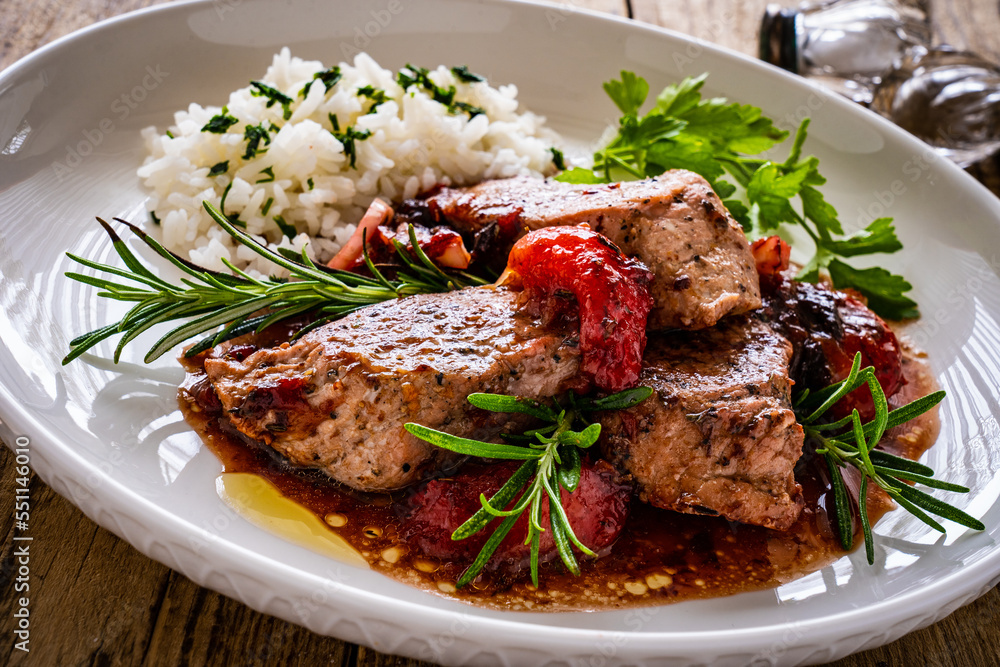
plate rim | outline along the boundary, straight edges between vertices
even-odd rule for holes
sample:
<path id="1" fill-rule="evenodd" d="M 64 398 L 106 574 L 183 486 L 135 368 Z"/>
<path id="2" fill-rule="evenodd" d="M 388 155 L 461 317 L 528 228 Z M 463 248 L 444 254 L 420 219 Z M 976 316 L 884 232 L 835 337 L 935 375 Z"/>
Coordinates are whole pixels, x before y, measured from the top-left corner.
<path id="1" fill-rule="evenodd" d="M 0 400 L 5 432 L 30 434 L 32 450 L 43 444 L 43 461 L 54 454 L 71 457 L 83 480 L 88 472 L 98 475 L 104 483 L 89 491 L 95 502 L 85 507 L 74 498 L 72 502 L 100 525 L 113 531 L 148 556 L 179 571 L 201 585 L 220 590 L 192 566 L 183 563 L 167 548 L 168 560 L 153 548 L 164 534 L 181 544 L 190 531 L 209 532 L 167 511 L 104 473 L 61 441 L 37 416 L 20 405 L 10 388 L 0 384 Z M 945 611 L 951 602 L 963 598 L 965 604 L 1000 581 L 1000 549 L 995 551 L 925 586 L 864 607 L 796 623 L 813 646 L 828 640 L 842 641 L 849 633 L 872 632 L 872 623 L 889 633 L 910 621 L 938 620 L 915 611 L 915 602 L 942 593 L 949 602 L 938 610 Z M 797 86 L 822 92 L 844 112 L 853 114 L 916 151 L 927 150 L 927 145 L 879 115 L 832 94 L 816 84 L 735 51 L 676 31 L 589 9 L 530 0 L 479 0 L 480 4 L 566 9 L 599 21 L 611 21 L 636 30 L 667 36 L 682 43 L 690 43 L 759 71 L 762 76 L 779 76 Z M 700 654 L 705 653 L 704 639 L 711 637 L 715 656 L 722 650 L 748 654 L 774 643 L 772 632 L 788 629 L 788 623 L 727 630 L 721 638 L 719 630 L 668 632 L 614 631 L 625 638 L 629 654 L 660 650 L 665 645 Z M 153 20 L 160 14 L 213 6 L 218 0 L 181 0 L 116 15 L 58 38 L 11 64 L 0 73 L 0 95 L 15 77 L 74 42 L 130 22 Z M 507 612 L 516 618 L 470 617 L 472 626 L 466 636 L 487 638 L 491 633 L 517 631 L 522 644 L 529 638 L 550 644 L 553 640 L 581 641 L 588 646 L 602 634 L 590 629 L 535 624 L 519 618 L 522 612 Z M 445 627 L 457 612 L 392 598 L 347 584 L 334 596 L 337 602 L 344 596 L 355 599 L 358 606 L 375 601 L 398 608 L 398 613 L 407 613 L 426 630 Z M 212 540 L 202 559 L 207 564 L 221 557 L 231 563 L 255 561 L 273 568 L 277 564 L 302 585 L 322 578 L 265 557 L 242 546 L 221 538 Z M 123 535 L 122 527 L 102 521 L 102 512 L 111 513 L 110 504 L 121 513 L 156 517 L 156 535 L 142 547 Z M 965 193 L 974 192 L 982 204 L 996 204 L 996 195 L 958 166 L 945 159 L 936 162 L 933 170 L 961 183 Z M 47 483 L 55 479 L 64 490 L 70 489 L 48 460 L 40 467 L 31 467 Z M 222 591 L 267 614 L 278 615 L 295 624 L 310 626 L 294 618 L 257 607 L 242 596 Z M 885 639 L 886 642 L 914 629 L 915 625 Z M 350 640 L 370 644 L 367 636 Z M 7 445 L 13 450 L 13 437 Z"/>

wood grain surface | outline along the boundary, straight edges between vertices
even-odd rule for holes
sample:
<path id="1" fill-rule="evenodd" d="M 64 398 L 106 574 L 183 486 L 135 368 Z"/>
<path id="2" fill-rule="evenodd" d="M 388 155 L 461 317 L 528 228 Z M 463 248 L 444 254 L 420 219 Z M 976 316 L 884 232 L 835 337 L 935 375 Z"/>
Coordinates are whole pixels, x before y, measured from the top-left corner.
<path id="1" fill-rule="evenodd" d="M 198 586 L 181 575 L 145 557 L 123 541 L 97 526 L 35 476 L 31 480 L 31 653 L 14 650 L 13 617 L 17 569 L 13 557 L 14 456 L 6 447 L 0 447 L 0 532 L 4 537 L 0 566 L 0 665 L 277 665 L 412 666 L 425 664 L 314 634 L 298 626 L 256 612 L 238 602 Z M 913 633 L 889 645 L 845 658 L 835 664 L 845 667 L 1000 665 L 1000 589 L 996 589 L 935 625 Z M 766 0 L 570 0 L 570 6 L 582 6 L 660 25 L 755 55 L 757 28 Z M 121 13 L 156 4 L 158 0 L 0 0 L 0 70 L 59 36 Z M 1000 61 L 1000 17 L 997 0 L 942 0 L 930 3 L 938 41 L 974 50 Z M 1000 161 L 994 158 L 969 170 L 1000 195 Z"/>

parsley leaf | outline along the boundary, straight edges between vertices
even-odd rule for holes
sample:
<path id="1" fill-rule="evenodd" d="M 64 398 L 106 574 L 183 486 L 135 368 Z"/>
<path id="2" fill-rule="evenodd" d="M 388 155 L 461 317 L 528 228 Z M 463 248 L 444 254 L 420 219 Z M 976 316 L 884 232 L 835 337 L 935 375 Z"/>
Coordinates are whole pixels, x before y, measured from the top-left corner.
<path id="1" fill-rule="evenodd" d="M 575 167 L 562 172 L 554 180 L 567 183 L 582 184 L 597 184 L 607 182 L 590 169 L 579 167 Z"/>
<path id="2" fill-rule="evenodd" d="M 330 132 L 340 141 L 343 146 L 343 152 L 349 159 L 351 168 L 355 168 L 356 164 L 356 142 L 369 138 L 372 134 L 371 130 L 357 130 L 352 126 L 348 126 L 343 133 L 336 130 Z M 331 115 L 331 120 L 335 120 L 335 116 Z"/>
<path id="3" fill-rule="evenodd" d="M 566 169 L 565 158 L 563 152 L 558 149 L 554 147 L 550 147 L 550 153 L 552 154 L 552 158 L 553 164 L 557 169 L 561 171 Z"/>
<path id="4" fill-rule="evenodd" d="M 828 265 L 829 273 L 836 286 L 849 286 L 867 297 L 869 307 L 889 319 L 905 319 L 919 317 L 916 302 L 904 295 L 913 286 L 903 278 L 879 267 L 864 269 L 857 269 L 834 258 Z"/>
<path id="5" fill-rule="evenodd" d="M 766 232 L 774 230 L 782 223 L 794 223 L 797 219 L 797 214 L 792 207 L 790 199 L 798 195 L 802 188 L 807 171 L 803 169 L 783 170 L 779 165 L 767 163 L 754 172 L 747 186 L 747 197 L 750 203 L 758 207 L 761 221 L 759 232 Z"/>
<path id="6" fill-rule="evenodd" d="M 683 168 L 697 173 L 714 185 L 720 197 L 729 197 L 735 189 L 727 182 L 719 180 L 726 173 L 720 163 L 714 159 L 711 151 L 705 142 L 693 137 L 688 137 L 678 133 L 669 141 L 659 141 L 648 148 L 647 159 L 661 172 L 676 168 Z"/>
<path id="7" fill-rule="evenodd" d="M 228 114 L 227 108 L 223 107 L 221 113 L 214 116 L 201 128 L 201 132 L 207 132 L 221 134 L 226 133 L 231 126 L 238 123 L 238 119 Z"/>
<path id="8" fill-rule="evenodd" d="M 223 161 L 218 163 L 217 163 L 211 167 L 208 173 L 209 176 L 215 176 L 226 173 L 229 168 L 229 161 Z"/>
<path id="9" fill-rule="evenodd" d="M 406 91 L 412 86 L 419 86 L 428 92 L 433 100 L 442 104 L 448 108 L 449 113 L 465 112 L 469 114 L 470 119 L 481 114 L 486 115 L 485 109 L 455 99 L 457 92 L 455 86 L 450 86 L 446 89 L 435 84 L 430 78 L 428 69 L 408 64 L 397 75 L 397 83 Z M 464 67 L 452 68 L 452 72 L 461 80 L 468 81 L 462 76 L 475 77 L 479 81 L 485 81 L 481 76 L 470 73 Z"/>
<path id="10" fill-rule="evenodd" d="M 448 106 L 448 111 L 453 114 L 460 111 L 468 113 L 470 119 L 481 114 L 485 115 L 486 111 L 479 107 L 460 101 L 454 101 Z"/>
<path id="11" fill-rule="evenodd" d="M 290 106 L 293 101 L 291 97 L 288 96 L 276 89 L 260 81 L 251 81 L 252 88 L 251 95 L 259 97 L 264 97 L 268 100 L 265 107 L 269 108 L 277 103 L 281 105 L 283 109 L 283 119 L 288 120 L 291 116 L 292 112 Z"/>
<path id="12" fill-rule="evenodd" d="M 621 71 L 621 81 L 613 80 L 604 83 L 604 90 L 620 110 L 627 115 L 635 115 L 646 100 L 649 92 L 649 86 L 645 79 L 627 71 Z"/>
<path id="13" fill-rule="evenodd" d="M 264 178 L 259 178 L 256 182 L 257 184 L 264 183 L 275 182 L 275 176 L 273 172 L 273 166 L 269 166 L 258 173 L 266 175 Z"/>
<path id="14" fill-rule="evenodd" d="M 256 156 L 260 150 L 259 146 L 262 141 L 267 145 L 271 144 L 267 128 L 266 130 L 261 123 L 255 126 L 247 125 L 244 131 L 244 139 L 247 143 L 246 151 L 242 157 L 248 160 Z"/>
<path id="15" fill-rule="evenodd" d="M 700 89 L 707 78 L 707 72 L 699 76 L 686 78 L 681 83 L 668 86 L 657 96 L 656 106 L 660 113 L 666 115 L 679 116 L 696 107 L 701 101 Z M 625 80 L 626 71 L 622 71 L 622 75 Z"/>
<path id="16" fill-rule="evenodd" d="M 467 66 L 461 64 L 460 66 L 452 67 L 451 71 L 456 78 L 463 82 L 467 83 L 484 82 L 485 78 L 469 71 Z"/>
<path id="17" fill-rule="evenodd" d="M 455 101 L 456 88 L 452 85 L 446 90 L 435 85 L 433 88 L 429 89 L 434 100 L 450 108 Z"/>
<path id="18" fill-rule="evenodd" d="M 309 94 L 313 85 L 318 81 L 324 84 L 327 93 L 342 79 L 342 73 L 338 65 L 320 71 L 314 74 L 313 79 L 305 84 L 299 92 L 298 96 L 304 98 Z"/>
<path id="19" fill-rule="evenodd" d="M 398 72 L 397 77 L 397 82 L 405 91 L 413 85 L 417 85 L 426 88 L 432 88 L 436 87 L 429 78 L 429 70 L 407 63 L 405 67 Z"/>
<path id="20" fill-rule="evenodd" d="M 314 81 L 318 80 L 322 82 L 328 92 L 339 82 L 342 77 L 342 74 L 339 65 L 317 72 L 314 76 Z"/>
<path id="21" fill-rule="evenodd" d="M 832 234 L 843 235 L 843 230 L 838 218 L 836 210 L 833 206 L 826 202 L 822 194 L 816 189 L 810 185 L 806 185 L 798 192 L 803 204 L 803 211 L 806 218 L 813 220 L 822 228 Z"/>
<path id="22" fill-rule="evenodd" d="M 373 104 L 367 113 L 374 113 L 377 107 L 388 100 L 388 97 L 383 89 L 376 88 L 370 85 L 367 85 L 357 89 L 357 95 L 373 101 Z"/>
<path id="23" fill-rule="evenodd" d="M 917 317 L 916 303 L 904 294 L 912 288 L 906 280 L 883 269 L 855 269 L 841 259 L 878 253 L 893 253 L 902 248 L 890 218 L 878 218 L 865 229 L 846 236 L 836 210 L 818 189 L 826 183 L 816 157 L 802 155 L 810 120 L 806 119 L 797 127 L 786 161 L 776 163 L 762 155 L 787 139 L 790 133 L 780 129 L 755 106 L 729 102 L 726 98 L 703 98 L 701 90 L 708 75 L 687 78 L 660 91 L 650 112 L 639 114 L 649 95 L 648 82 L 631 72 L 622 71 L 619 79 L 606 82 L 603 88 L 622 113 L 617 134 L 606 146 L 595 153 L 593 169 L 574 168 L 561 173 L 555 180 L 574 183 L 596 183 L 655 177 L 670 169 L 686 169 L 704 176 L 751 239 L 777 232 L 785 225 L 802 227 L 815 245 L 814 254 L 798 276 L 802 280 L 819 281 L 822 272 L 827 272 L 837 288 L 853 288 L 867 297 L 873 310 L 888 318 Z"/>
<path id="24" fill-rule="evenodd" d="M 832 240 L 826 244 L 835 254 L 845 257 L 875 253 L 893 253 L 903 248 L 896 234 L 891 218 L 883 217 L 875 220 L 864 229 L 841 240 Z"/>
<path id="25" fill-rule="evenodd" d="M 448 105 L 448 113 L 458 113 L 459 111 L 463 111 L 468 114 L 470 120 L 481 114 L 486 115 L 486 110 L 481 107 L 474 106 L 465 102 L 460 102 L 457 100 Z"/>
<path id="26" fill-rule="evenodd" d="M 290 240 L 295 238 L 298 233 L 297 229 L 291 224 L 286 222 L 282 216 L 277 215 L 272 218 L 282 233 L 282 234 Z"/>

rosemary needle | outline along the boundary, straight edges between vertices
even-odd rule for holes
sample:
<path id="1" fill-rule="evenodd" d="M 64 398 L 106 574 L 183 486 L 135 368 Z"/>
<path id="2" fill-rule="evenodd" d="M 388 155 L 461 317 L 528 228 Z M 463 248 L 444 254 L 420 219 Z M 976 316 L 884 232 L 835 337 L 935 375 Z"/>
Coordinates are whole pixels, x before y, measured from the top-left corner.
<path id="1" fill-rule="evenodd" d="M 456 586 L 461 587 L 472 581 L 483 569 L 521 515 L 528 513 L 528 532 L 525 543 L 530 545 L 530 569 L 532 582 L 537 588 L 541 535 L 546 529 L 541 519 L 544 500 L 549 500 L 549 526 L 557 552 L 569 572 L 578 575 L 580 570 L 572 547 L 593 558 L 594 552 L 578 539 L 562 506 L 561 488 L 572 494 L 577 489 L 581 475 L 580 449 L 587 449 L 597 442 L 601 431 L 600 423 L 588 424 L 581 414 L 598 410 L 623 409 L 636 405 L 653 394 L 649 387 L 639 387 L 599 399 L 570 399 L 568 409 L 556 402 L 554 408 L 528 398 L 494 394 L 477 393 L 468 396 L 468 401 L 476 407 L 494 412 L 527 414 L 545 422 L 545 426 L 530 431 L 530 437 L 515 436 L 508 439 L 525 442 L 523 446 L 482 442 L 458 437 L 414 423 L 404 425 L 407 431 L 433 445 L 467 455 L 493 459 L 520 460 L 525 461 L 490 499 L 480 494 L 481 508 L 453 532 L 452 540 L 465 539 L 483 530 L 495 519 L 502 519 L 473 562 L 459 577 Z"/>
<path id="2" fill-rule="evenodd" d="M 471 394 L 467 400 L 477 407 L 495 412 L 524 413 L 545 422 L 545 426 L 517 435 L 504 436 L 511 444 L 488 443 L 461 438 L 413 423 L 405 424 L 407 431 L 433 445 L 468 455 L 494 459 L 520 460 L 524 463 L 490 499 L 480 494 L 482 507 L 453 532 L 452 539 L 463 540 L 487 528 L 496 519 L 502 519 L 473 562 L 460 576 L 456 584 L 463 587 L 478 576 L 521 515 L 528 513 L 528 533 L 525 543 L 530 545 L 531 582 L 537 587 L 540 534 L 546 530 L 540 520 L 543 501 L 549 498 L 550 514 L 549 528 L 561 560 L 569 572 L 580 573 L 573 547 L 588 556 L 594 553 L 577 539 L 559 498 L 560 488 L 574 492 L 580 479 L 580 450 L 594 445 L 600 434 L 600 424 L 588 424 L 581 415 L 594 410 L 625 409 L 638 404 L 653 393 L 648 387 L 640 387 L 599 399 L 570 398 L 567 409 L 555 402 L 554 407 L 526 398 L 493 394 Z M 860 521 L 868 563 L 874 563 L 874 539 L 865 501 L 869 485 L 878 486 L 907 510 L 936 530 L 945 531 L 930 513 L 980 531 L 985 524 L 953 506 L 907 484 L 913 482 L 935 489 L 963 493 L 969 489 L 933 478 L 933 470 L 924 465 L 874 448 L 886 431 L 928 411 L 943 399 L 945 391 L 935 392 L 891 411 L 872 367 L 860 368 L 861 354 L 857 354 L 848 377 L 817 392 L 804 391 L 796 398 L 795 408 L 808 440 L 816 444 L 816 453 L 822 456 L 830 471 L 836 527 L 842 546 L 847 550 L 853 549 L 855 506 Z M 822 421 L 826 413 L 839 400 L 863 384 L 873 393 L 876 416 L 864 424 L 857 411 L 835 422 Z M 853 504 L 840 472 L 845 466 L 853 466 L 862 474 L 860 498 Z"/>
<path id="3" fill-rule="evenodd" d="M 933 478 L 933 470 L 924 465 L 874 448 L 888 429 L 906 422 L 930 410 L 944 398 L 946 392 L 938 391 L 890 411 L 886 397 L 872 367 L 860 368 L 861 354 L 855 356 L 849 375 L 843 380 L 815 393 L 803 392 L 796 400 L 796 410 L 808 440 L 816 443 L 816 453 L 823 456 L 831 477 L 837 530 L 843 549 L 853 549 L 854 527 L 851 503 L 840 470 L 850 465 L 862 473 L 860 491 L 856 506 L 865 543 L 866 557 L 870 564 L 874 563 L 874 541 L 867 509 L 867 488 L 872 485 L 879 487 L 905 509 L 932 528 L 942 533 L 946 531 L 930 514 L 936 515 L 976 530 L 985 530 L 984 524 L 961 510 L 908 484 L 914 482 L 932 488 L 961 493 L 969 492 L 968 488 Z M 856 408 L 849 416 L 833 422 L 821 421 L 827 411 L 842 398 L 862 385 L 867 385 L 872 395 L 876 413 L 871 421 L 863 423 Z"/>
<path id="4" fill-rule="evenodd" d="M 189 357 L 233 337 L 262 330 L 275 323 L 311 313 L 314 317 L 296 332 L 297 336 L 364 306 L 412 294 L 443 292 L 486 282 L 464 273 L 457 275 L 439 269 L 419 247 L 413 227 L 408 228 L 415 261 L 404 244 L 392 240 L 402 264 L 393 280 L 386 279 L 364 251 L 364 260 L 373 278 L 314 264 L 303 249 L 298 255 L 290 251 L 275 252 L 233 223 L 207 200 L 204 209 L 234 240 L 291 274 L 289 279 L 252 277 L 223 258 L 230 274 L 203 268 L 173 253 L 135 225 L 115 218 L 163 258 L 187 275 L 176 285 L 156 276 L 132 252 L 108 222 L 98 218 L 125 267 L 111 266 L 66 253 L 74 262 L 112 276 L 107 277 L 68 272 L 67 277 L 98 288 L 100 297 L 136 304 L 121 320 L 70 340 L 70 351 L 62 361 L 65 365 L 107 338 L 122 334 L 113 356 L 116 364 L 125 346 L 145 331 L 165 322 L 183 322 L 164 334 L 145 355 L 144 362 L 149 363 L 184 341 L 209 333 L 185 353 Z"/>

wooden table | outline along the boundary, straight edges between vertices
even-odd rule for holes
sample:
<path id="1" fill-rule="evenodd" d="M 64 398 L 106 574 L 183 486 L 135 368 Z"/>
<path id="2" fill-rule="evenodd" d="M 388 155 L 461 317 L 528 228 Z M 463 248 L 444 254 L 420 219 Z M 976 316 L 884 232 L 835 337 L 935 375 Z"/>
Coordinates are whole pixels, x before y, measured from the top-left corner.
<path id="1" fill-rule="evenodd" d="M 148 558 L 97 525 L 35 477 L 31 480 L 33 552 L 32 559 L 32 651 L 29 655 L 12 649 L 14 582 L 13 549 L 14 457 L 6 447 L 0 447 L 0 530 L 5 537 L 0 572 L 0 663 L 15 665 L 141 665 L 196 664 L 229 665 L 320 664 L 374 666 L 425 665 L 315 634 L 297 626 L 256 612 L 238 602 L 198 586 L 181 575 Z M 939 666 L 1000 665 L 1000 587 L 935 625 L 880 648 L 846 658 L 835 664 L 845 666 L 933 665 Z M 668 27 L 751 54 L 755 53 L 757 25 L 767 0 L 570 0 L 569 5 L 588 7 Z M 116 15 L 162 1 L 149 0 L 0 0 L 0 69 L 64 34 Z M 939 0 L 931 4 L 937 40 L 974 50 L 1000 63 L 1000 17 L 997 0 Z M 1000 160 L 992 159 L 970 171 L 1000 195 Z M 717 17 L 725 17 L 726 31 L 713 33 Z"/>

